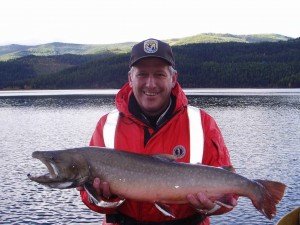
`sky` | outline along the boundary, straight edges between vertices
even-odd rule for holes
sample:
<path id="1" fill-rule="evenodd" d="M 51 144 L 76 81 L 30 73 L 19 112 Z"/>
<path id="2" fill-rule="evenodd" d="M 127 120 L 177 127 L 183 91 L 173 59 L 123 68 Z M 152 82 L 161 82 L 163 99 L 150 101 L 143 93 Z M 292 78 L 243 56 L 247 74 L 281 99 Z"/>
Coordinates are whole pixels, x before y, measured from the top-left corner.
<path id="1" fill-rule="evenodd" d="M 17 44 L 33 45 L 54 42 L 59 42 L 85 44 L 102 44 L 119 43 L 133 41 L 137 42 L 149 38 L 165 39 L 186 37 L 203 33 L 227 33 L 239 35 L 249 34 L 275 33 L 295 38 L 300 36 L 300 0 L 295 0 L 0 0 L 0 45 Z"/>

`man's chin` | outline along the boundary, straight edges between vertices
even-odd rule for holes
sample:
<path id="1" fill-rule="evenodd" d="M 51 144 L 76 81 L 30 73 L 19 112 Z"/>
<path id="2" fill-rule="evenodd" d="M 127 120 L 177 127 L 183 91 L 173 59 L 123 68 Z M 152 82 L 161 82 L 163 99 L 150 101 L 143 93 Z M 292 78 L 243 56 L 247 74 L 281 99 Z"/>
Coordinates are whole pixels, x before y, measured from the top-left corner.
<path id="1" fill-rule="evenodd" d="M 161 112 L 161 108 L 157 107 L 148 107 L 143 109 L 144 113 L 148 116 L 155 116 L 160 114 Z"/>

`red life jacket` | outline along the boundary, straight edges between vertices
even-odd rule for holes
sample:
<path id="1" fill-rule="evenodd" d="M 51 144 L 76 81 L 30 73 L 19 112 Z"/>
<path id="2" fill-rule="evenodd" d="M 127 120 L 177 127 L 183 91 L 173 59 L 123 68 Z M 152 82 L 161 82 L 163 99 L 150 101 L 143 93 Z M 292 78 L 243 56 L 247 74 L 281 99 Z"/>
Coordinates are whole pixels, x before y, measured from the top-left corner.
<path id="1" fill-rule="evenodd" d="M 116 104 L 117 110 L 110 113 L 102 117 L 98 123 L 90 143 L 90 146 L 111 147 L 141 154 L 167 154 L 176 155 L 179 162 L 186 162 L 201 163 L 213 166 L 218 166 L 231 165 L 228 152 L 223 140 L 221 133 L 215 121 L 204 111 L 188 106 L 188 100 L 178 83 L 173 89 L 171 94 L 175 96 L 176 101 L 172 117 L 168 120 L 157 130 L 137 119 L 129 110 L 129 100 L 132 93 L 130 86 L 127 83 L 119 92 L 116 97 Z M 139 221 L 150 221 L 157 222 L 171 220 L 172 218 L 164 216 L 152 203 L 135 201 L 127 199 L 117 210 L 121 213 Z M 177 219 L 189 217 L 197 212 L 188 204 L 171 204 L 172 211 Z M 115 211 L 111 209 L 105 209 L 94 206 L 88 202 L 86 194 L 83 191 L 81 194 L 83 202 L 92 210 L 102 213 L 111 213 Z M 150 133 L 150 138 L 145 145 L 144 139 L 145 137 L 145 130 Z M 209 224 L 209 220 L 207 219 L 200 224 Z"/>

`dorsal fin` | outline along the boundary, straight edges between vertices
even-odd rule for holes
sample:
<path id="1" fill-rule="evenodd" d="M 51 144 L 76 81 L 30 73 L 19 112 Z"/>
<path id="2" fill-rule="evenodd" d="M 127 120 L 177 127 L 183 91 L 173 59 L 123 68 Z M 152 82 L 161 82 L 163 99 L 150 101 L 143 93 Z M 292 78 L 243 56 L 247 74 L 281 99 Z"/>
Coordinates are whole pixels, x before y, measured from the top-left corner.
<path id="1" fill-rule="evenodd" d="M 162 161 L 173 162 L 177 160 L 177 157 L 173 155 L 169 154 L 154 154 L 156 155 L 152 155 L 152 157 L 162 160 Z"/>
<path id="2" fill-rule="evenodd" d="M 223 166 L 219 167 L 221 168 L 228 171 L 233 172 L 235 172 L 235 168 L 234 167 L 230 165 L 231 166 Z"/>

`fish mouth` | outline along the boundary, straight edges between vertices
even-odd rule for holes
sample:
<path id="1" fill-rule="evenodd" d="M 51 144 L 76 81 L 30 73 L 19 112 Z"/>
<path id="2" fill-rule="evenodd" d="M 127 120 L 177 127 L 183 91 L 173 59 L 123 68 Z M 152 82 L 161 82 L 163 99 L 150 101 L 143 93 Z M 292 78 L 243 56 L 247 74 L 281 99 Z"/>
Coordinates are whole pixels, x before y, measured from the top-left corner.
<path id="1" fill-rule="evenodd" d="M 87 174 L 80 176 L 73 176 L 75 175 L 70 176 L 64 171 L 67 170 L 64 166 L 61 169 L 60 166 L 54 161 L 54 157 L 50 155 L 47 155 L 47 153 L 39 152 L 33 152 L 32 157 L 39 160 L 47 167 L 48 171 L 48 173 L 42 175 L 32 176 L 30 173 L 26 175 L 30 180 L 34 181 L 43 185 L 53 188 L 64 189 L 69 188 L 73 188 L 85 183 L 88 178 L 88 174 Z"/>
<path id="2" fill-rule="evenodd" d="M 38 159 L 47 167 L 48 171 L 48 173 L 42 175 L 32 176 L 30 173 L 27 175 L 29 179 L 35 181 L 39 183 L 46 183 L 57 182 L 61 180 L 59 174 L 59 170 L 55 163 L 47 160 L 45 159 L 37 158 Z M 33 157 L 35 158 L 37 157 Z"/>
<path id="3" fill-rule="evenodd" d="M 36 151 L 32 153 L 32 158 L 37 159 L 43 163 L 48 169 L 47 173 L 42 175 L 32 176 L 30 173 L 26 176 L 31 180 L 46 186 L 53 188 L 64 189 L 68 188 L 72 188 L 83 185 L 89 178 L 89 170 L 82 172 L 81 168 L 74 170 L 75 166 L 72 161 L 72 157 L 70 155 L 60 156 L 59 151 L 50 151 L 46 152 L 40 151 Z M 87 165 L 86 168 L 90 168 Z"/>
<path id="4" fill-rule="evenodd" d="M 32 176 L 30 173 L 26 175 L 30 180 L 34 181 L 43 185 L 53 188 L 57 188 L 61 189 L 73 187 L 77 181 L 68 179 L 64 177 L 63 178 L 63 173 L 62 173 L 57 165 L 53 160 L 54 159 L 53 157 L 40 152 L 33 152 L 32 157 L 39 160 L 47 167 L 48 171 L 48 173 L 42 175 Z"/>

